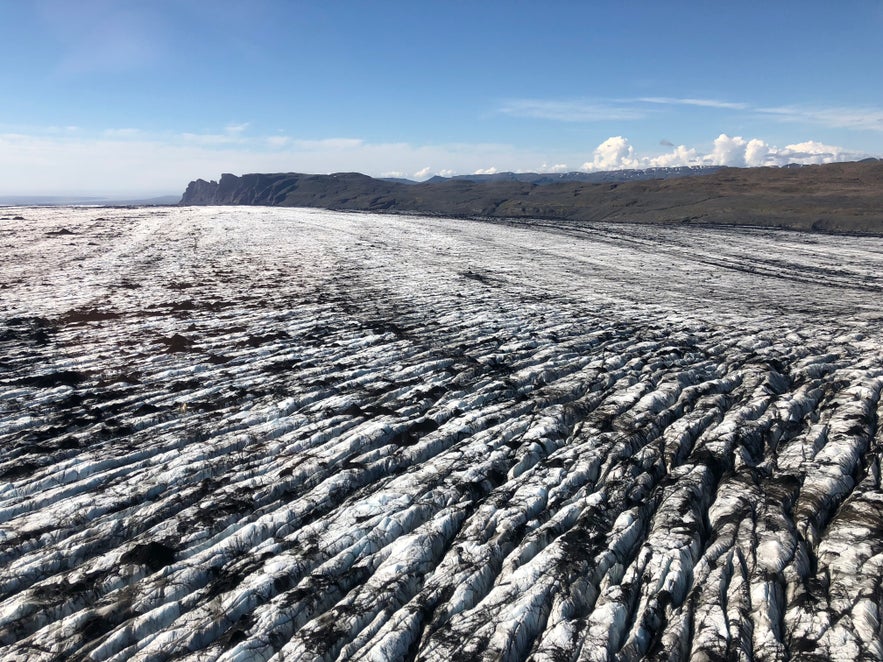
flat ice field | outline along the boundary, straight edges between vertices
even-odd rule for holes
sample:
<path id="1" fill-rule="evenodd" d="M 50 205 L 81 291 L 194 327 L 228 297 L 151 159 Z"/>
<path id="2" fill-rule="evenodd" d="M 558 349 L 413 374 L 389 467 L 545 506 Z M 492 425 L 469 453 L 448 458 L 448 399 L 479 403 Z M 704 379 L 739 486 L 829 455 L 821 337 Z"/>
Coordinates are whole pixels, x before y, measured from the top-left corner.
<path id="1" fill-rule="evenodd" d="M 0 209 L 0 660 L 396 660 L 883 659 L 883 402 L 883 240 L 760 230 L 484 222 L 292 209 L 288 208 Z"/>

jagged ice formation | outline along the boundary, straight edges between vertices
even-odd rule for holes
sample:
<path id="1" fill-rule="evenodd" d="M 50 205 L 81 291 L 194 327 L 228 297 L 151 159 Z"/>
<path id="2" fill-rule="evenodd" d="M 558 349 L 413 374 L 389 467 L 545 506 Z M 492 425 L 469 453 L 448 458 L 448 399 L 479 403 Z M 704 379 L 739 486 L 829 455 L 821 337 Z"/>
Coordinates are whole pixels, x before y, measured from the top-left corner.
<path id="1" fill-rule="evenodd" d="M 755 230 L 529 222 L 491 223 L 294 209 L 204 207 L 173 209 L 20 209 L 0 215 L 0 658 L 41 660 L 332 660 L 883 659 L 883 493 L 880 482 L 883 369 L 883 240 Z"/>

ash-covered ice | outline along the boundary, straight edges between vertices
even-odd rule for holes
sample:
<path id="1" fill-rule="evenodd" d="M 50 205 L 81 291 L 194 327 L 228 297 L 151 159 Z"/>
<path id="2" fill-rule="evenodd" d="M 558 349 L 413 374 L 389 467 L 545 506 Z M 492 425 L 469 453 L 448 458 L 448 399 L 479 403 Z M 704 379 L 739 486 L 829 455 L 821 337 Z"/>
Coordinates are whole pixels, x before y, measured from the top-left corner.
<path id="1" fill-rule="evenodd" d="M 0 658 L 36 660 L 333 660 L 882 659 L 883 651 L 883 493 L 879 474 L 883 447 L 883 240 L 767 230 L 532 222 L 497 223 L 294 209 L 201 207 L 142 209 L 49 208 L 0 223 Z"/>

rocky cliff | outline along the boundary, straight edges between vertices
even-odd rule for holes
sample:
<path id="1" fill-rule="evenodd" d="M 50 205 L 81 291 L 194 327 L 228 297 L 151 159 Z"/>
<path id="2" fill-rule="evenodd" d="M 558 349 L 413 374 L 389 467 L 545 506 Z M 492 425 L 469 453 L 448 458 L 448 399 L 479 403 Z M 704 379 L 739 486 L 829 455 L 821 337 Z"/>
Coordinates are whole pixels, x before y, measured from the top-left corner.
<path id="1" fill-rule="evenodd" d="M 182 198 L 181 204 L 194 205 L 207 205 L 218 204 L 218 198 L 217 194 L 218 184 L 215 180 L 209 181 L 198 179 L 190 182 L 186 189 Z"/>

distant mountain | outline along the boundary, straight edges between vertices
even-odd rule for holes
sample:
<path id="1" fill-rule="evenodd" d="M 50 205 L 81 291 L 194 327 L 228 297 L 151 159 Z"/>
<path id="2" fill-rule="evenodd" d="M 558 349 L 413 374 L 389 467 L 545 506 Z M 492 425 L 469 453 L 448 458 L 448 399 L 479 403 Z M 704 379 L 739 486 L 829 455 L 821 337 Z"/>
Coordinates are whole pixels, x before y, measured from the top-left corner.
<path id="1" fill-rule="evenodd" d="M 404 178 L 379 178 L 383 181 L 395 183 L 399 183 L 407 185 L 413 185 L 421 183 L 417 181 Z"/>
<path id="2" fill-rule="evenodd" d="M 155 205 L 159 206 L 168 205 L 176 205 L 179 201 L 179 197 L 174 195 L 167 195 L 148 198 L 142 198 L 118 200 L 108 200 L 107 204 L 148 206 Z"/>
<path id="3" fill-rule="evenodd" d="M 392 211 L 454 216 L 505 218 L 527 217 L 579 221 L 622 221 L 664 223 L 740 224 L 883 234 L 883 161 L 875 159 L 858 162 L 783 168 L 673 168 L 603 173 L 526 174 L 506 173 L 431 179 L 422 183 L 377 179 L 358 173 L 315 175 L 294 173 L 223 175 L 219 181 L 196 180 L 189 184 L 181 200 L 181 205 L 254 205 L 295 206 L 370 211 Z M 603 178 L 599 181 L 583 181 L 575 178 L 587 175 Z"/>
<path id="4" fill-rule="evenodd" d="M 495 182 L 512 181 L 539 185 L 572 182 L 601 183 L 619 182 L 677 178 L 698 176 L 710 174 L 719 170 L 724 166 L 679 166 L 675 167 L 659 167 L 655 168 L 592 172 L 575 171 L 564 173 L 522 173 L 504 172 L 489 174 L 458 175 L 447 179 L 472 181 L 477 182 Z M 430 181 L 440 181 L 446 179 L 438 177 Z"/>
<path id="5" fill-rule="evenodd" d="M 436 175 L 422 183 L 438 183 L 453 180 L 460 180 L 476 182 L 519 182 L 540 185 L 556 183 L 573 182 L 601 183 L 634 181 L 652 179 L 664 179 L 705 175 L 718 171 L 724 166 L 680 166 L 676 167 L 665 167 L 594 172 L 573 171 L 564 173 L 528 173 L 502 172 L 490 174 L 471 174 L 446 177 Z M 399 178 L 383 178 L 382 181 L 395 182 L 407 184 L 420 184 L 414 180 Z"/>

